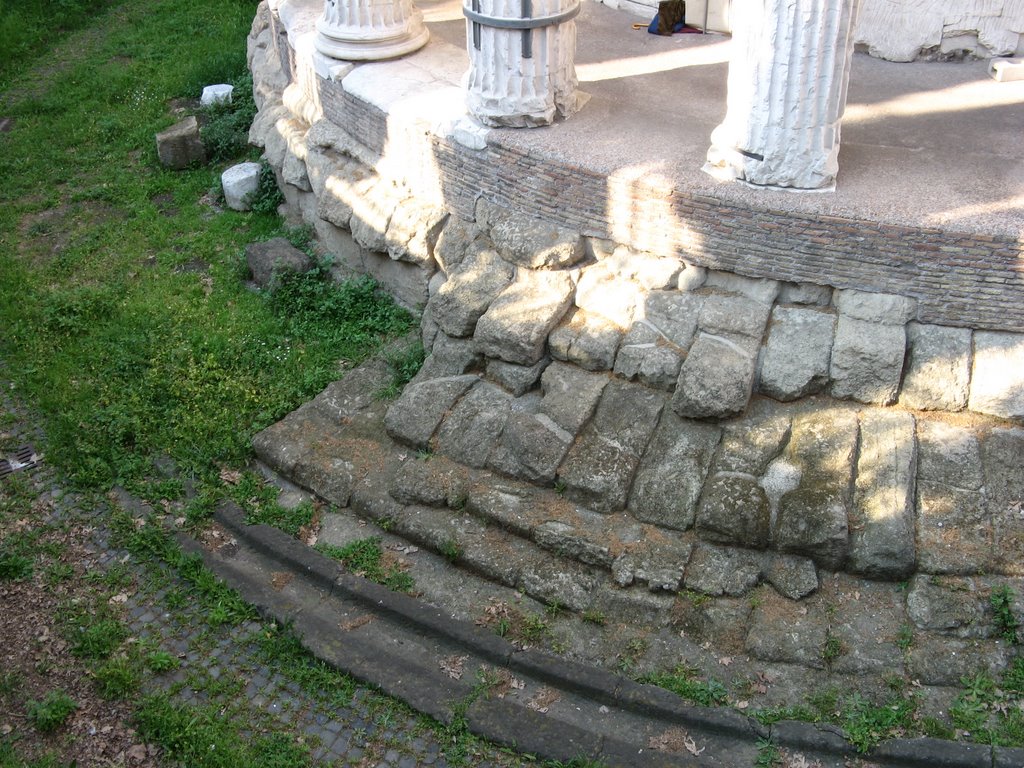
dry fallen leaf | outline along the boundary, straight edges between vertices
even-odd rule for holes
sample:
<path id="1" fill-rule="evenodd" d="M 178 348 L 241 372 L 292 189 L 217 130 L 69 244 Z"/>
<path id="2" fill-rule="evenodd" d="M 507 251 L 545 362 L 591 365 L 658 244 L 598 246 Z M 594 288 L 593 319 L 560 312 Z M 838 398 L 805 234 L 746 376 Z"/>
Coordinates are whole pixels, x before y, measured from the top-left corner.
<path id="1" fill-rule="evenodd" d="M 338 627 L 344 631 L 350 631 L 369 624 L 373 619 L 373 617 L 369 615 L 363 615 L 352 620 L 340 623 Z"/>
<path id="2" fill-rule="evenodd" d="M 294 574 L 287 572 L 272 572 L 271 585 L 276 591 L 282 591 L 294 578 Z"/>
<path id="3" fill-rule="evenodd" d="M 225 468 L 220 471 L 219 476 L 222 481 L 231 485 L 236 485 L 242 480 L 242 472 L 235 470 L 230 470 Z"/>
<path id="4" fill-rule="evenodd" d="M 733 662 L 733 658 L 728 656 L 723 656 L 718 659 L 718 663 L 723 666 L 729 666 Z"/>
<path id="5" fill-rule="evenodd" d="M 439 666 L 451 679 L 460 679 L 464 673 L 464 663 L 468 660 L 468 656 L 452 656 L 441 659 Z"/>

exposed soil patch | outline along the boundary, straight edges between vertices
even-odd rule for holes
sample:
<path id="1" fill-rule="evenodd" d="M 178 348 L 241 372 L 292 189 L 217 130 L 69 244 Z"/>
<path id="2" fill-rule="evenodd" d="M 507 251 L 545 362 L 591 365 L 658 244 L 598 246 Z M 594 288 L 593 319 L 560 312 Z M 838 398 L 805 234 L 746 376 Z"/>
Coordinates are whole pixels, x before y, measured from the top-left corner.
<path id="1" fill-rule="evenodd" d="M 37 263 L 44 263 L 59 255 L 72 246 L 80 233 L 89 232 L 109 221 L 125 219 L 124 212 L 102 201 L 85 201 L 77 203 L 67 204 L 24 215 L 19 225 L 19 256 Z"/>

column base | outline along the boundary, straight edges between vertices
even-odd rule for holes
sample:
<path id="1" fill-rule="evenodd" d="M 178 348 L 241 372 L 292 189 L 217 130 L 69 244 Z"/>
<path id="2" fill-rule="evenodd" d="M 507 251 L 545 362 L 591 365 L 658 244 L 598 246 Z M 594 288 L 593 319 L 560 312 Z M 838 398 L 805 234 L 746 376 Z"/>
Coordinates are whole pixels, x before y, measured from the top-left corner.
<path id="1" fill-rule="evenodd" d="M 354 31 L 351 36 L 345 36 L 345 30 L 340 30 L 318 23 L 314 45 L 318 51 L 329 57 L 345 61 L 360 61 L 381 60 L 395 58 L 417 51 L 425 45 L 429 39 L 429 31 L 420 23 L 413 29 L 398 35 L 387 37 L 368 37 L 365 30 Z"/>

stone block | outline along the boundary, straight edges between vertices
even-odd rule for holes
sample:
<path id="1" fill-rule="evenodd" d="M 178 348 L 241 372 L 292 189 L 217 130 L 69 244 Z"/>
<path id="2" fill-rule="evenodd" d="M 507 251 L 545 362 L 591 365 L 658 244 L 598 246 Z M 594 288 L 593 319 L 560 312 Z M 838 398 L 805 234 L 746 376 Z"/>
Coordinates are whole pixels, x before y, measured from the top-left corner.
<path id="1" fill-rule="evenodd" d="M 449 278 L 427 304 L 434 320 L 444 332 L 451 336 L 464 337 L 472 335 L 478 321 L 493 301 L 512 281 L 514 274 L 514 267 L 501 259 L 494 250 L 482 250 L 466 258 L 455 272 L 449 273 Z"/>
<path id="2" fill-rule="evenodd" d="M 768 498 L 756 478 L 735 474 L 717 474 L 706 485 L 696 517 L 697 530 L 701 538 L 718 544 L 742 547 L 749 549 L 765 549 L 769 543 L 770 509 Z"/>
<path id="3" fill-rule="evenodd" d="M 559 326 L 555 328 L 549 336 L 548 342 L 550 354 L 557 359 L 574 363 L 578 366 L 590 371 L 603 371 L 612 369 L 623 333 L 622 329 L 601 315 L 580 310 L 571 310 Z"/>
<path id="4" fill-rule="evenodd" d="M 691 264 L 686 264 L 678 277 L 676 286 L 679 291 L 684 292 L 690 292 L 695 291 L 702 287 L 707 279 L 708 270 L 704 267 Z"/>
<path id="5" fill-rule="evenodd" d="M 451 338 L 439 330 L 434 339 L 431 351 L 413 380 L 417 382 L 440 378 L 457 376 L 475 371 L 481 367 L 481 358 L 474 348 L 471 340 Z"/>
<path id="6" fill-rule="evenodd" d="M 156 144 L 158 157 L 162 166 L 174 170 L 182 170 L 194 165 L 203 165 L 206 161 L 205 149 L 200 138 L 198 122 L 193 115 L 156 134 Z"/>
<path id="7" fill-rule="evenodd" d="M 910 323 L 907 329 L 908 359 L 899 399 L 901 405 L 914 409 L 954 411 L 961 410 L 967 406 L 971 359 L 971 331 L 966 329 Z"/>
<path id="8" fill-rule="evenodd" d="M 463 484 L 451 465 L 439 457 L 424 460 L 410 457 L 398 466 L 389 484 L 389 492 L 392 498 L 399 503 L 406 506 L 414 504 L 437 507 L 446 506 L 450 500 L 462 494 Z"/>
<path id="9" fill-rule="evenodd" d="M 574 285 L 569 273 L 537 270 L 520 270 L 519 275 L 491 304 L 475 326 L 474 339 L 478 349 L 486 356 L 522 365 L 532 366 L 543 358 L 548 335 L 572 304 Z"/>
<path id="10" fill-rule="evenodd" d="M 700 332 L 683 363 L 671 407 L 683 418 L 723 418 L 744 412 L 752 392 L 757 354 L 755 342 L 741 337 L 728 338 Z"/>
<path id="11" fill-rule="evenodd" d="M 1024 457 L 1024 428 L 994 428 L 984 439 L 982 445 L 985 473 L 985 489 L 993 526 L 993 571 L 1016 576 L 1024 576 L 1024 475 L 1021 468 Z"/>
<path id="12" fill-rule="evenodd" d="M 305 163 L 299 158 L 289 151 L 285 156 L 281 169 L 281 177 L 284 183 L 295 187 L 305 192 L 311 192 L 312 188 Z"/>
<path id="13" fill-rule="evenodd" d="M 414 198 L 406 198 L 399 202 L 391 216 L 385 236 L 387 252 L 391 258 L 399 260 L 423 264 L 432 264 L 434 260 L 434 248 L 448 217 L 447 211 Z"/>
<path id="14" fill-rule="evenodd" d="M 518 413 L 514 412 L 509 415 L 495 448 L 490 455 L 489 466 L 498 472 L 534 483 L 549 484 L 555 480 L 558 468 L 572 443 L 573 437 L 544 414 Z"/>
<path id="15" fill-rule="evenodd" d="M 918 477 L 923 481 L 930 481 L 966 490 L 980 490 L 984 482 L 982 462 L 979 442 L 974 430 L 968 427 L 951 424 L 943 420 L 929 419 L 919 419 L 917 428 L 919 445 Z"/>
<path id="16" fill-rule="evenodd" d="M 215 84 L 206 86 L 202 90 L 200 101 L 200 105 L 204 107 L 208 107 L 221 104 L 228 105 L 232 104 L 233 86 L 229 84 Z"/>
<path id="17" fill-rule="evenodd" d="M 544 370 L 551 362 L 550 358 L 544 356 L 539 362 L 529 366 L 514 364 L 495 359 L 488 360 L 486 368 L 487 376 L 510 392 L 513 396 L 517 397 L 529 391 L 539 381 Z"/>
<path id="18" fill-rule="evenodd" d="M 388 435 L 397 441 L 411 446 L 416 449 L 427 449 L 431 438 L 444 417 L 461 396 L 480 380 L 472 374 L 425 381 L 406 386 L 401 396 L 391 405 L 385 418 L 385 427 Z"/>
<path id="19" fill-rule="evenodd" d="M 623 339 L 615 360 L 614 372 L 620 377 L 631 380 L 637 380 L 650 387 L 671 391 L 675 386 L 683 360 L 683 351 L 668 343 L 662 335 L 644 321 L 636 323 Z"/>
<path id="20" fill-rule="evenodd" d="M 782 284 L 777 301 L 782 305 L 790 304 L 825 307 L 832 303 L 833 289 L 828 286 L 818 285 L 811 283 L 787 283 Z"/>
<path id="21" fill-rule="evenodd" d="M 786 413 L 774 410 L 746 417 L 740 421 L 726 425 L 714 470 L 718 472 L 737 472 L 757 476 L 761 476 L 774 458 L 778 456 L 791 435 L 791 419 Z"/>
<path id="22" fill-rule="evenodd" d="M 685 530 L 693 526 L 696 509 L 712 457 L 721 435 L 721 430 L 715 426 L 683 420 L 667 409 L 662 414 L 658 427 L 640 465 L 629 499 L 628 507 L 633 516 L 640 520 L 679 530 Z"/>
<path id="23" fill-rule="evenodd" d="M 866 409 L 860 417 L 860 448 L 857 465 L 857 482 L 851 520 L 849 570 L 874 579 L 899 580 L 911 574 L 916 562 L 915 531 L 915 491 L 917 454 L 914 417 L 907 413 Z"/>
<path id="24" fill-rule="evenodd" d="M 975 491 L 963 490 L 932 481 L 920 480 L 918 484 L 917 547 L 918 570 L 925 573 L 942 574 L 969 574 L 985 572 L 990 568 L 993 548 L 993 532 L 991 514 L 982 495 Z"/>
<path id="25" fill-rule="evenodd" d="M 811 559 L 796 556 L 775 554 L 769 557 L 763 572 L 764 579 L 773 586 L 781 595 L 793 600 L 798 600 L 810 594 L 819 588 L 818 570 Z"/>
<path id="26" fill-rule="evenodd" d="M 832 313 L 813 309 L 779 306 L 774 309 L 761 363 L 758 391 L 781 401 L 791 401 L 822 391 L 828 382 L 830 362 L 836 318 Z"/>
<path id="27" fill-rule="evenodd" d="M 289 273 L 303 274 L 315 266 L 313 259 L 306 253 L 296 248 L 285 238 L 273 238 L 267 241 L 248 244 L 245 249 L 246 261 L 254 282 L 262 288 L 270 287 L 282 274 Z"/>
<path id="28" fill-rule="evenodd" d="M 767 591 L 758 607 L 751 614 L 745 645 L 746 652 L 761 661 L 797 664 L 814 669 L 823 669 L 823 652 L 827 636 L 828 620 L 817 610 L 808 610 L 805 606 Z"/>
<path id="29" fill-rule="evenodd" d="M 771 305 L 742 295 L 714 294 L 706 297 L 701 308 L 698 321 L 701 330 L 716 334 L 736 334 L 761 341 L 771 312 Z"/>
<path id="30" fill-rule="evenodd" d="M 618 556 L 612 565 L 612 575 L 617 585 L 625 587 L 635 583 L 645 583 L 652 592 L 660 591 L 674 592 L 679 589 L 694 546 L 686 540 L 670 544 L 658 546 L 641 552 L 631 552 Z"/>
<path id="31" fill-rule="evenodd" d="M 695 549 L 687 566 L 684 579 L 685 586 L 691 590 L 714 596 L 726 595 L 737 596 L 744 594 L 759 583 L 764 561 L 763 553 L 728 547 L 717 547 L 706 544 L 699 544 Z"/>
<path id="32" fill-rule="evenodd" d="M 483 236 L 481 230 L 474 224 L 454 216 L 450 216 L 439 234 L 434 250 L 434 256 L 443 271 L 448 274 L 456 270 L 468 254 L 477 252 L 481 249 Z"/>
<path id="33" fill-rule="evenodd" d="M 995 680 L 1005 671 L 1010 662 L 1010 649 L 1004 644 L 993 641 L 978 639 L 962 639 L 939 636 L 924 632 L 918 635 L 908 650 L 908 671 L 912 677 L 927 686 L 939 686 L 960 687 L 962 678 L 972 676 L 983 670 Z"/>
<path id="34" fill-rule="evenodd" d="M 537 218 L 524 215 L 513 210 L 488 204 L 486 218 L 495 247 L 509 260 L 518 265 L 533 269 L 554 269 L 572 266 L 584 258 L 583 242 L 580 233 Z"/>
<path id="35" fill-rule="evenodd" d="M 563 429 L 573 435 L 578 434 L 583 425 L 591 418 L 605 388 L 610 380 L 607 376 L 583 371 L 573 366 L 558 362 L 554 362 L 545 369 L 541 379 L 544 395 L 540 408 L 541 412 L 549 417 Z"/>
<path id="36" fill-rule="evenodd" d="M 547 604 L 558 604 L 578 612 L 582 612 L 589 608 L 600 579 L 590 566 L 568 562 L 554 555 L 542 558 L 534 567 L 523 569 L 516 586 L 525 593 Z"/>
<path id="37" fill-rule="evenodd" d="M 253 162 L 246 162 L 229 167 L 221 175 L 221 182 L 226 204 L 230 209 L 238 211 L 248 211 L 250 207 L 250 201 L 259 189 L 261 164 Z"/>
<path id="38" fill-rule="evenodd" d="M 352 210 L 350 228 L 354 239 L 365 249 L 379 253 L 386 253 L 389 245 L 387 235 L 391 219 L 399 201 L 396 191 L 392 185 L 386 183 L 377 176 L 353 188 L 348 200 Z"/>
<path id="39" fill-rule="evenodd" d="M 884 583 L 838 575 L 826 588 L 836 592 L 825 595 L 826 605 L 835 609 L 830 624 L 830 635 L 838 641 L 839 655 L 829 661 L 830 670 L 837 674 L 882 676 L 902 673 L 904 653 L 897 643 L 897 637 L 906 621 L 903 595 Z"/>
<path id="40" fill-rule="evenodd" d="M 644 323 L 662 335 L 667 342 L 685 352 L 692 344 L 697 331 L 698 321 L 704 302 L 704 297 L 695 294 L 667 291 L 653 291 L 647 295 L 643 305 Z"/>
<path id="41" fill-rule="evenodd" d="M 977 331 L 974 335 L 974 358 L 968 407 L 972 410 L 1009 419 L 1024 419 L 1024 334 Z"/>
<path id="42" fill-rule="evenodd" d="M 429 300 L 428 286 L 433 272 L 419 264 L 393 260 L 384 253 L 362 250 L 362 272 L 372 277 L 399 304 L 415 313 Z"/>
<path id="43" fill-rule="evenodd" d="M 354 274 L 363 272 L 363 264 L 362 249 L 354 240 L 348 230 L 337 226 L 317 216 L 313 225 L 317 240 L 330 257 L 330 269 L 335 280 L 339 282 L 349 278 Z"/>
<path id="44" fill-rule="evenodd" d="M 916 302 L 912 299 L 896 295 L 863 292 L 855 290 L 836 290 L 834 296 L 835 304 L 840 314 L 856 320 L 878 324 L 903 326 L 912 319 L 916 310 Z"/>
<path id="45" fill-rule="evenodd" d="M 664 397 L 642 387 L 612 380 L 605 388 L 594 417 L 570 450 L 560 469 L 559 475 L 566 486 L 566 496 L 600 513 L 624 509 L 632 481 L 641 457 L 654 431 L 664 404 Z"/>
<path id="46" fill-rule="evenodd" d="M 713 288 L 725 292 L 739 294 L 759 303 L 770 307 L 779 295 L 780 285 L 778 281 L 774 280 L 747 277 L 729 272 L 712 270 L 707 272 L 707 277 L 703 285 L 707 288 Z"/>
<path id="47" fill-rule="evenodd" d="M 537 526 L 533 534 L 534 540 L 541 546 L 562 556 L 607 569 L 611 568 L 614 558 L 607 547 L 594 541 L 572 526 L 558 521 L 549 521 Z"/>
<path id="48" fill-rule="evenodd" d="M 990 60 L 988 71 L 991 77 L 998 82 L 1007 82 L 1024 80 L 1024 58 L 1018 58 L 1002 59 L 994 58 Z"/>
<path id="49" fill-rule="evenodd" d="M 620 329 L 629 328 L 634 320 L 638 319 L 646 300 L 647 292 L 642 286 L 624 276 L 607 260 L 584 269 L 578 283 L 575 298 L 576 306 L 590 313 L 600 315 Z"/>
<path id="50" fill-rule="evenodd" d="M 954 635 L 961 638 L 990 636 L 994 633 L 988 612 L 988 592 L 972 579 L 946 578 L 938 579 L 925 575 L 917 575 L 911 581 L 906 600 L 908 616 L 918 629 Z"/>
<path id="51" fill-rule="evenodd" d="M 480 382 L 461 399 L 444 421 L 438 433 L 437 441 L 440 452 L 465 465 L 478 468 L 483 468 L 505 425 L 511 405 L 511 396 L 499 387 L 487 382 Z"/>
<path id="52" fill-rule="evenodd" d="M 894 401 L 899 388 L 906 344 L 906 334 L 903 325 L 888 325 L 856 319 L 845 315 L 839 315 L 831 358 L 830 375 L 832 382 L 831 393 L 835 398 L 856 400 L 863 403 L 887 405 Z"/>

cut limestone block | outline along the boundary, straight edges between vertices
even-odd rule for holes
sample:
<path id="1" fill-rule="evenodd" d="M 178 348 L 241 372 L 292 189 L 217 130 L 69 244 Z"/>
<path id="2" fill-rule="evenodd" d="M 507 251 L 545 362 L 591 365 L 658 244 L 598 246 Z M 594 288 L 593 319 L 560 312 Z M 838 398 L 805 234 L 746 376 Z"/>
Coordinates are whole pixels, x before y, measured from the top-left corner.
<path id="1" fill-rule="evenodd" d="M 201 106 L 207 107 L 219 104 L 231 104 L 233 95 L 233 86 L 229 84 L 216 84 L 203 87 L 202 93 L 200 101 Z"/>
<path id="2" fill-rule="evenodd" d="M 900 394 L 900 404 L 910 408 L 951 411 L 962 410 L 967 404 L 970 375 L 971 347 L 971 331 L 967 329 L 910 323 L 907 329 L 907 336 L 909 351 L 907 368 Z"/>
<path id="3" fill-rule="evenodd" d="M 790 401 L 821 391 L 827 383 L 835 323 L 834 314 L 814 309 L 778 306 L 774 311 L 762 362 L 758 390 L 780 401 Z"/>
<path id="4" fill-rule="evenodd" d="M 173 170 L 181 170 L 191 166 L 205 164 L 206 160 L 205 150 L 200 138 L 198 122 L 193 115 L 157 134 L 156 141 L 158 157 L 162 165 Z"/>
<path id="5" fill-rule="evenodd" d="M 975 352 L 969 406 L 971 410 L 1006 418 L 1024 419 L 1024 334 L 977 331 L 974 335 L 974 348 Z"/>
<path id="6" fill-rule="evenodd" d="M 830 371 L 833 397 L 887 405 L 894 401 L 899 387 L 906 345 L 906 333 L 903 325 L 891 325 L 857 319 L 850 315 L 840 314 L 832 351 Z"/>
<path id="7" fill-rule="evenodd" d="M 229 208 L 238 211 L 250 211 L 250 203 L 259 188 L 261 165 L 255 162 L 246 162 L 230 167 L 222 173 L 221 179 L 225 200 Z"/>

